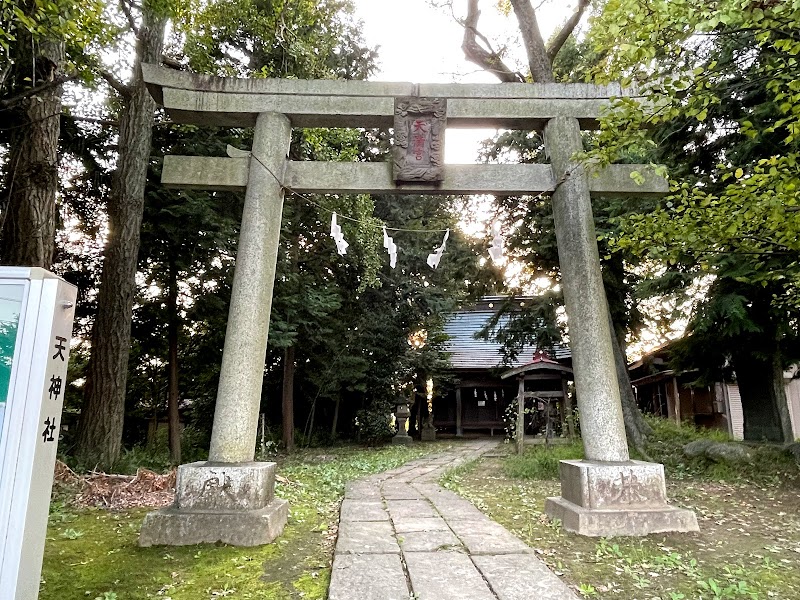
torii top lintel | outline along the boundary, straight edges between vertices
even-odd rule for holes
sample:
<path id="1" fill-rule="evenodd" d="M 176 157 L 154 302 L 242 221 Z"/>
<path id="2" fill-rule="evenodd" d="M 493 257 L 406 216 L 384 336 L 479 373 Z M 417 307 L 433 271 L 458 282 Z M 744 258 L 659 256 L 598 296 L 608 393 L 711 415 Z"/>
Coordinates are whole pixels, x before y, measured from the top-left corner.
<path id="1" fill-rule="evenodd" d="M 188 73 L 145 63 L 142 67 L 144 80 L 156 101 L 164 107 L 175 122 L 203 125 L 236 126 L 253 126 L 259 112 L 284 113 L 296 127 L 392 127 L 394 115 L 394 98 L 402 96 L 438 97 L 447 99 L 447 127 L 474 128 L 489 127 L 530 130 L 543 128 L 548 119 L 561 116 L 577 118 L 583 129 L 596 128 L 598 119 L 614 97 L 638 95 L 632 90 L 622 89 L 620 85 L 499 83 L 495 84 L 422 84 L 379 82 L 352 80 L 310 80 L 226 78 Z"/>

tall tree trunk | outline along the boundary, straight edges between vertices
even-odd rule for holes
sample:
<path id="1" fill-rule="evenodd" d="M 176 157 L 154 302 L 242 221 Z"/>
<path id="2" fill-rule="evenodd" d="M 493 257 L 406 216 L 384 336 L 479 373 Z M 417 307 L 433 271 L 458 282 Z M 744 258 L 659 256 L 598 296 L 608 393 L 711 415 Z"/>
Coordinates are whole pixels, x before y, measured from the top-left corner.
<path id="1" fill-rule="evenodd" d="M 42 86 L 42 90 L 32 96 L 20 99 L 0 113 L 11 117 L 7 122 L 19 124 L 12 129 L 2 204 L 2 217 L 0 260 L 2 264 L 51 268 L 55 251 L 56 203 L 59 182 L 58 175 L 58 148 L 62 91 L 60 67 L 64 59 L 64 44 L 60 41 L 47 41 L 38 43 L 39 55 L 31 54 L 31 43 L 20 33 L 18 43 L 21 52 L 14 66 L 14 89 L 22 90 L 28 87 Z"/>
<path id="2" fill-rule="evenodd" d="M 617 335 L 609 312 L 609 322 L 612 332 L 612 343 L 623 414 L 623 419 L 629 444 L 635 448 L 644 459 L 651 460 L 645 448 L 648 437 L 653 433 L 651 427 L 645 420 L 637 404 L 630 380 L 625 353 Z"/>
<path id="3" fill-rule="evenodd" d="M 531 76 L 534 82 L 543 83 L 551 83 L 555 81 L 550 59 L 539 28 L 535 10 L 532 5 L 530 0 L 510 0 L 516 15 L 526 50 Z"/>
<path id="4" fill-rule="evenodd" d="M 331 428 L 331 439 L 336 439 L 338 434 L 338 426 L 339 414 L 341 402 L 341 396 L 337 394 L 334 407 L 334 411 Z"/>
<path id="5" fill-rule="evenodd" d="M 616 370 L 623 412 L 623 418 L 628 441 L 643 457 L 648 458 L 645 448 L 648 437 L 652 434 L 652 428 L 645 420 L 638 406 L 630 380 L 625 349 L 626 345 L 628 310 L 626 306 L 626 295 L 627 287 L 625 280 L 624 261 L 618 253 L 605 263 L 603 278 L 609 309 L 609 326 L 611 330 Z"/>
<path id="6" fill-rule="evenodd" d="M 768 355 L 755 355 L 749 352 L 737 353 L 732 358 L 741 397 L 744 420 L 744 439 L 755 441 L 774 441 L 779 442 L 792 441 L 793 437 L 784 385 L 782 358 L 780 351 L 776 348 Z"/>
<path id="7" fill-rule="evenodd" d="M 92 333 L 92 352 L 77 439 L 76 454 L 85 463 L 110 467 L 119 457 L 123 427 L 125 399 L 131 336 L 131 319 L 136 286 L 135 279 L 144 201 L 144 191 L 150 152 L 155 104 L 142 80 L 141 63 L 158 63 L 161 56 L 166 18 L 154 15 L 145 2 L 142 21 L 138 34 L 133 80 L 119 120 L 119 153 L 108 205 L 109 230 L 97 303 L 98 309 Z"/>
<path id="8" fill-rule="evenodd" d="M 179 412 L 178 359 L 178 337 L 179 329 L 177 275 L 177 267 L 174 260 L 170 259 L 168 267 L 169 271 L 167 307 L 168 311 L 168 403 L 168 426 L 170 461 L 172 465 L 179 465 L 181 461 L 181 428 Z"/>
<path id="9" fill-rule="evenodd" d="M 295 445 L 294 432 L 294 386 L 295 364 L 295 349 L 293 345 L 285 348 L 283 370 L 282 405 L 282 419 L 283 441 L 286 450 L 290 452 L 294 450 Z"/>

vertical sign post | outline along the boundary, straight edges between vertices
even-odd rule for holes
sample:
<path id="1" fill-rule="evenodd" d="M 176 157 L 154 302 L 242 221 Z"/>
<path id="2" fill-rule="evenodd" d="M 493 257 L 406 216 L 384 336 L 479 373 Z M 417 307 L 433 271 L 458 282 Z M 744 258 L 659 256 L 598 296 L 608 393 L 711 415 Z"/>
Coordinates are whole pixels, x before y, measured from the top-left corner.
<path id="1" fill-rule="evenodd" d="M 0 594 L 3 599 L 34 600 L 38 594 L 52 483 L 65 389 L 69 350 L 77 291 L 75 287 L 42 268 L 0 267 Z"/>

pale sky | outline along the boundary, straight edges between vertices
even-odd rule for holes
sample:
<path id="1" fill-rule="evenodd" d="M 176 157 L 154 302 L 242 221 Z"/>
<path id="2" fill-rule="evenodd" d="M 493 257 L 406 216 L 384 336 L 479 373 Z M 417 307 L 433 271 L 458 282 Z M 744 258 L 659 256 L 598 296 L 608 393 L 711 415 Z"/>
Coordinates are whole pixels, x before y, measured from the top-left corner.
<path id="1" fill-rule="evenodd" d="M 357 11 L 356 16 L 363 21 L 365 41 L 371 46 L 378 46 L 380 71 L 370 79 L 384 81 L 403 81 L 415 83 L 498 83 L 497 79 L 465 60 L 461 46 L 463 31 L 447 7 L 437 8 L 431 6 L 431 0 L 356 0 Z M 507 46 L 509 54 L 506 64 L 525 72 L 523 47 L 513 13 L 507 17 L 496 11 L 497 0 L 482 0 L 480 4 L 481 14 L 478 30 L 491 40 L 495 51 Z M 475 163 L 479 141 L 493 135 L 495 130 L 458 130 L 447 130 L 445 145 L 445 159 L 447 163 Z M 575 5 L 572 0 L 557 2 L 546 0 L 537 11 L 543 35 L 546 40 L 555 28 L 572 14 Z M 463 17 L 466 11 L 466 0 L 451 0 L 457 17 Z"/>

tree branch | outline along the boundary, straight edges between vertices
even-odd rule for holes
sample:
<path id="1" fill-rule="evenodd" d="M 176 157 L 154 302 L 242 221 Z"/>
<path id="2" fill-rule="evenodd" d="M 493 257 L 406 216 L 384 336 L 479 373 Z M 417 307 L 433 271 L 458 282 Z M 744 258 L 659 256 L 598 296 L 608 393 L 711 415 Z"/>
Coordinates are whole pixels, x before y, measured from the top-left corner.
<path id="1" fill-rule="evenodd" d="M 550 62 L 552 64 L 556 56 L 564 44 L 573 32 L 580 21 L 584 12 L 589 5 L 590 0 L 580 0 L 578 5 L 575 11 L 568 21 L 564 25 L 547 49 L 547 55 Z"/>
<path id="2" fill-rule="evenodd" d="M 53 87 L 63 84 L 63 83 L 77 79 L 77 75 L 73 75 L 71 76 L 57 76 L 50 80 L 38 85 L 20 92 L 7 98 L 0 100 L 0 109 L 7 109 L 17 103 L 24 99 L 35 95 Z"/>
<path id="3" fill-rule="evenodd" d="M 464 31 L 464 37 L 462 43 L 462 48 L 468 61 L 476 64 L 483 69 L 495 75 L 503 82 L 524 82 L 524 77 L 504 64 L 499 54 L 492 49 L 488 41 L 477 29 L 477 25 L 480 14 L 478 7 L 478 0 L 468 0 L 468 15 L 463 23 Z M 478 38 L 487 46 L 488 50 L 478 43 Z"/>
<path id="4" fill-rule="evenodd" d="M 109 72 L 104 70 L 100 70 L 99 73 L 102 78 L 115 90 L 121 95 L 126 98 L 130 97 L 132 93 L 132 89 L 128 86 L 117 79 Z"/>
<path id="5" fill-rule="evenodd" d="M 186 67 L 178 60 L 169 56 L 162 54 L 161 61 L 165 66 L 178 70 L 182 70 Z"/>
<path id="6" fill-rule="evenodd" d="M 119 121 L 101 118 L 84 116 L 68 115 L 65 114 L 61 117 L 76 121 L 95 123 L 116 127 L 119 125 Z"/>
<path id="7" fill-rule="evenodd" d="M 12 63 L 13 62 L 9 61 L 4 68 L 0 76 L 0 91 L 4 87 L 5 81 L 12 68 Z"/>
<path id="8" fill-rule="evenodd" d="M 535 82 L 546 83 L 551 83 L 555 81 L 552 71 L 552 66 L 547 54 L 538 24 L 535 12 L 530 0 L 510 0 L 516 15 L 527 53 L 528 61 L 532 77 Z"/>
<path id="9" fill-rule="evenodd" d="M 137 26 L 129 5 L 126 0 L 119 0 L 119 5 L 126 17 L 129 25 L 131 29 L 138 39 L 139 36 L 139 30 Z"/>

